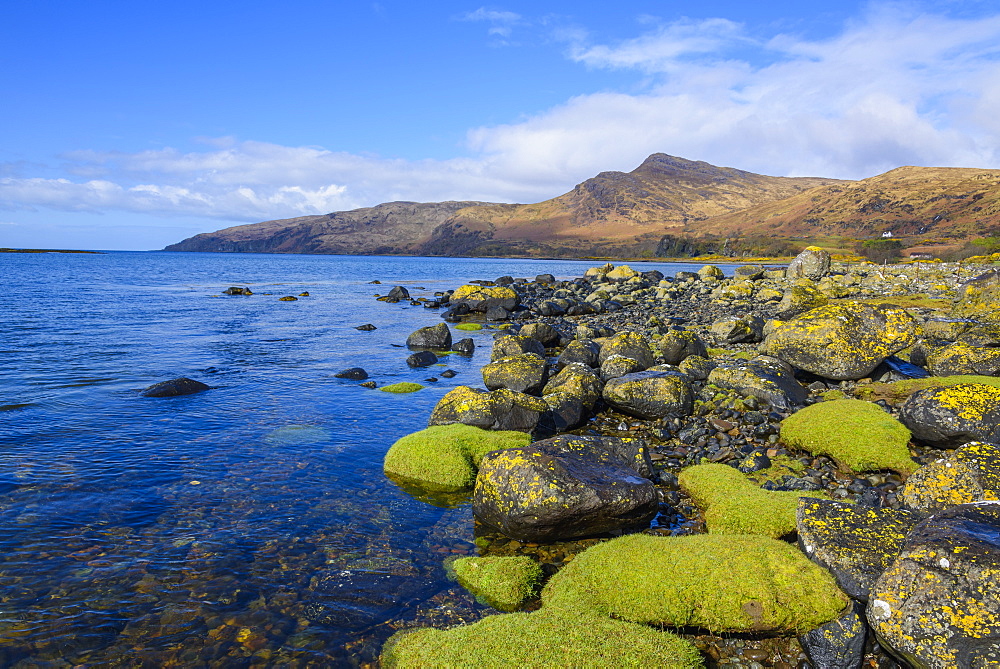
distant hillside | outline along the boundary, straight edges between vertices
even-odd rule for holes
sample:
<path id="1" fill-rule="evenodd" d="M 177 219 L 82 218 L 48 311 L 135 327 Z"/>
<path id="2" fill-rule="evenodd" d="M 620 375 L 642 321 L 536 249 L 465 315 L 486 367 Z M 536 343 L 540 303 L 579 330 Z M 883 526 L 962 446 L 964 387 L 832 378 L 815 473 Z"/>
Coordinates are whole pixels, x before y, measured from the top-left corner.
<path id="1" fill-rule="evenodd" d="M 962 239 L 988 234 L 1000 235 L 1000 170 L 920 167 L 907 166 L 855 182 L 832 184 L 782 200 L 762 204 L 740 211 L 716 216 L 697 225 L 691 232 L 698 235 L 774 235 L 800 237 L 843 236 L 859 238 L 874 237 L 888 231 L 895 236 L 919 236 Z"/>
<path id="2" fill-rule="evenodd" d="M 568 193 L 542 203 L 522 205 L 473 202 L 417 203 L 395 202 L 357 210 L 244 225 L 201 234 L 165 248 L 170 251 L 259 252 L 452 255 L 613 255 L 653 249 L 662 235 L 708 217 L 795 195 L 811 188 L 840 182 L 831 179 L 771 177 L 655 153 L 632 172 L 605 172 L 583 182 Z"/>

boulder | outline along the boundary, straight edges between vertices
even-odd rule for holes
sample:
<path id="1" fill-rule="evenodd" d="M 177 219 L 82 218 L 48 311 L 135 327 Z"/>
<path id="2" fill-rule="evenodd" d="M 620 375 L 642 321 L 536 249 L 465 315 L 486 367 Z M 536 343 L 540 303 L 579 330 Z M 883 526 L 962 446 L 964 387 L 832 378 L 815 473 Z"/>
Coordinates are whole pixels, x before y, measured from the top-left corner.
<path id="1" fill-rule="evenodd" d="M 1000 388 L 980 383 L 962 383 L 951 386 L 927 388 L 913 393 L 903 404 L 900 410 L 900 419 L 911 431 L 914 437 L 930 444 L 945 447 L 954 447 L 970 441 L 1000 442 Z"/>
<path id="2" fill-rule="evenodd" d="M 519 335 L 506 335 L 498 338 L 494 341 L 491 356 L 492 360 L 508 357 L 525 353 L 534 353 L 540 356 L 544 357 L 545 353 L 545 348 L 539 341 L 531 337 Z"/>
<path id="3" fill-rule="evenodd" d="M 959 318 L 971 318 L 983 321 L 1000 321 L 1000 270 L 993 269 L 963 284 L 957 291 L 957 300 L 952 310 L 952 316 Z"/>
<path id="4" fill-rule="evenodd" d="M 809 246 L 791 261 L 786 271 L 786 276 L 791 279 L 806 278 L 817 280 L 829 273 L 832 258 L 828 252 L 817 246 Z"/>
<path id="5" fill-rule="evenodd" d="M 613 268 L 604 275 L 607 280 L 613 282 L 624 282 L 634 277 L 640 276 L 640 273 L 634 270 L 627 265 L 620 265 L 620 266 Z"/>
<path id="6" fill-rule="evenodd" d="M 872 587 L 867 610 L 867 618 L 880 643 L 914 667 L 940 669 L 955 667 L 1000 667 L 1000 511 L 1000 502 L 980 502 L 953 507 L 923 520 L 908 534 L 901 554 L 883 573 Z"/>
<path id="7" fill-rule="evenodd" d="M 600 349 L 599 362 L 603 364 L 605 360 L 613 355 L 619 355 L 631 358 L 639 362 L 644 369 L 656 364 L 655 354 L 647 338 L 641 334 L 630 331 L 623 331 L 605 340 Z"/>
<path id="8" fill-rule="evenodd" d="M 336 378 L 341 378 L 355 380 L 364 380 L 368 378 L 368 373 L 363 368 L 357 367 L 345 369 L 333 375 Z"/>
<path id="9" fill-rule="evenodd" d="M 954 342 L 945 346 L 933 349 L 926 354 L 926 366 L 934 376 L 971 375 L 1000 376 L 1000 347 L 994 346 L 977 346 L 962 342 Z"/>
<path id="10" fill-rule="evenodd" d="M 463 355 L 472 355 L 475 350 L 475 341 L 471 338 L 464 338 L 452 345 L 452 350 Z"/>
<path id="11" fill-rule="evenodd" d="M 593 409 L 600 398 L 603 388 L 603 384 L 598 376 L 591 368 L 579 363 L 575 363 L 564 366 L 555 376 L 550 378 L 542 392 L 544 396 L 554 393 L 565 393 L 579 398 L 584 407 L 589 410 Z"/>
<path id="12" fill-rule="evenodd" d="M 616 354 L 605 359 L 600 368 L 600 376 L 605 382 L 613 378 L 617 378 L 630 373 L 642 371 L 646 368 L 638 361 L 626 356 Z"/>
<path id="13" fill-rule="evenodd" d="M 171 397 L 198 393 L 210 389 L 210 386 L 198 381 L 185 377 L 178 378 L 154 384 L 140 391 L 140 395 L 153 398 Z"/>
<path id="14" fill-rule="evenodd" d="M 241 295 L 248 296 L 253 294 L 249 287 L 232 286 L 221 292 L 227 295 Z"/>
<path id="15" fill-rule="evenodd" d="M 566 432 L 582 424 L 587 411 L 580 396 L 574 395 L 567 392 L 555 392 L 541 396 L 549 408 L 540 419 L 539 426 L 539 432 L 545 434 L 558 434 Z"/>
<path id="16" fill-rule="evenodd" d="M 738 279 L 755 280 L 762 278 L 765 269 L 760 265 L 756 264 L 749 264 L 736 267 L 734 271 L 734 277 Z"/>
<path id="17" fill-rule="evenodd" d="M 415 368 L 418 368 L 430 366 L 438 362 L 437 356 L 432 351 L 422 350 L 408 356 L 406 361 L 408 366 Z"/>
<path id="18" fill-rule="evenodd" d="M 865 647 L 868 637 L 868 628 L 865 618 L 865 609 L 863 604 L 854 602 L 850 610 L 837 619 L 816 628 L 799 637 L 799 641 L 813 667 L 837 669 L 862 669 L 865 657 Z"/>
<path id="19" fill-rule="evenodd" d="M 776 308 L 776 315 L 783 320 L 787 320 L 816 308 L 827 305 L 829 301 L 827 296 L 812 286 L 794 285 L 787 289 L 783 294 Z"/>
<path id="20" fill-rule="evenodd" d="M 429 422 L 430 426 L 458 423 L 494 430 L 511 430 L 530 433 L 534 431 L 542 414 L 548 410 L 548 405 L 541 399 L 525 394 L 505 389 L 486 391 L 465 386 L 458 386 L 441 398 L 433 410 Z"/>
<path id="21" fill-rule="evenodd" d="M 857 505 L 823 499 L 802 497 L 795 515 L 799 546 L 810 559 L 829 570 L 842 590 L 856 600 L 867 601 L 871 588 L 882 572 L 892 564 L 901 551 L 907 534 L 919 520 L 919 516 L 911 511 Z"/>
<path id="22" fill-rule="evenodd" d="M 462 285 L 450 296 L 450 303 L 453 309 L 463 303 L 470 311 L 485 312 L 492 307 L 501 307 L 509 311 L 514 310 L 520 303 L 520 299 L 516 291 L 508 287 L 499 286 Z"/>
<path id="23" fill-rule="evenodd" d="M 709 373 L 707 378 L 709 383 L 724 389 L 733 391 L 745 397 L 752 396 L 768 402 L 777 409 L 784 410 L 802 404 L 808 395 L 808 391 L 795 379 L 791 369 L 784 362 L 763 355 L 748 361 L 725 361 L 716 363 Z"/>
<path id="24" fill-rule="evenodd" d="M 739 318 L 727 318 L 719 320 L 712 324 L 710 331 L 715 337 L 717 342 L 721 345 L 739 343 L 752 343 L 762 341 L 764 321 L 758 317 L 750 315 Z"/>
<path id="25" fill-rule="evenodd" d="M 907 478 L 900 496 L 905 507 L 919 513 L 930 514 L 958 505 L 980 501 L 995 501 L 1000 499 L 1000 445 L 982 442 L 971 442 L 957 449 L 948 456 L 924 465 Z"/>
<path id="26" fill-rule="evenodd" d="M 905 309 L 888 305 L 872 305 L 855 302 L 844 302 L 814 309 L 790 321 L 777 324 L 761 346 L 766 354 L 783 360 L 794 366 L 826 378 L 838 380 L 863 378 L 887 357 L 915 343 L 915 323 Z"/>
<path id="27" fill-rule="evenodd" d="M 408 290 L 404 287 L 400 286 L 392 287 L 386 297 L 390 300 L 406 300 L 411 299 Z"/>
<path id="28" fill-rule="evenodd" d="M 716 266 L 712 265 L 705 265 L 697 271 L 698 277 L 702 280 L 721 280 L 725 278 L 725 276 L 722 270 Z"/>
<path id="29" fill-rule="evenodd" d="M 575 339 L 567 345 L 559 356 L 557 366 L 560 369 L 572 363 L 581 363 L 590 367 L 598 367 L 600 363 L 599 358 L 600 347 L 594 342 L 588 339 L 586 340 Z"/>
<path id="30" fill-rule="evenodd" d="M 446 323 L 439 323 L 435 325 L 420 328 L 409 335 L 406 342 L 407 346 L 413 348 L 427 348 L 445 350 L 449 349 L 452 345 L 452 337 L 450 329 Z"/>
<path id="31" fill-rule="evenodd" d="M 384 458 L 383 469 L 388 476 L 396 480 L 417 485 L 427 490 L 449 492 L 470 489 L 474 483 L 478 466 L 483 456 L 490 451 L 525 446 L 531 441 L 527 434 L 517 431 L 489 431 L 463 424 L 436 425 L 402 437 L 391 446 Z"/>
<path id="32" fill-rule="evenodd" d="M 660 371 L 645 371 L 625 375 L 608 381 L 604 387 L 602 397 L 612 406 L 623 413 L 645 419 L 662 418 L 668 416 L 685 416 L 691 413 L 693 406 L 693 393 L 685 376 L 680 373 Z"/>
<path id="33" fill-rule="evenodd" d="M 543 357 L 533 353 L 525 353 L 496 359 L 482 368 L 482 377 L 485 385 L 488 389 L 493 390 L 504 388 L 518 392 L 532 394 L 536 394 L 541 391 L 547 381 L 548 373 L 547 363 Z"/>
<path id="34" fill-rule="evenodd" d="M 705 345 L 696 333 L 686 330 L 671 330 L 664 334 L 656 344 L 666 364 L 678 364 L 688 356 L 695 355 L 707 358 L 708 354 Z"/>
<path id="35" fill-rule="evenodd" d="M 815 455 L 826 455 L 834 459 L 844 469 L 857 472 L 884 469 L 891 469 L 906 474 L 918 468 L 910 456 L 909 448 L 910 430 L 875 403 L 852 399 L 842 399 L 822 402 L 803 408 L 782 421 L 780 429 L 780 440 L 790 447 L 807 451 Z"/>
<path id="36" fill-rule="evenodd" d="M 647 524 L 657 513 L 658 498 L 654 484 L 634 468 L 638 463 L 652 471 L 644 442 L 603 437 L 577 437 L 565 435 L 533 443 L 527 447 L 491 453 L 482 459 L 473 497 L 473 510 L 476 518 L 515 539 L 526 541 L 552 541 L 590 535 Z"/>
<path id="37" fill-rule="evenodd" d="M 535 283 L 548 284 L 554 284 L 556 281 L 555 277 L 550 273 L 545 273 L 535 276 Z"/>
<path id="38" fill-rule="evenodd" d="M 560 333 L 548 323 L 528 323 L 520 328 L 518 335 L 530 337 L 539 341 L 546 347 L 551 347 L 557 345 L 560 339 Z"/>
<path id="39" fill-rule="evenodd" d="M 840 616 L 849 602 L 827 572 L 807 559 L 796 547 L 779 540 L 753 535 L 695 535 L 667 537 L 632 534 L 598 544 L 577 555 L 549 580 L 542 593 L 543 607 L 585 612 L 592 611 L 633 622 L 676 627 L 699 627 L 715 632 L 804 632 Z"/>
<path id="40" fill-rule="evenodd" d="M 709 359 L 701 356 L 693 355 L 687 357 L 678 364 L 678 369 L 692 380 L 706 380 L 717 364 Z"/>

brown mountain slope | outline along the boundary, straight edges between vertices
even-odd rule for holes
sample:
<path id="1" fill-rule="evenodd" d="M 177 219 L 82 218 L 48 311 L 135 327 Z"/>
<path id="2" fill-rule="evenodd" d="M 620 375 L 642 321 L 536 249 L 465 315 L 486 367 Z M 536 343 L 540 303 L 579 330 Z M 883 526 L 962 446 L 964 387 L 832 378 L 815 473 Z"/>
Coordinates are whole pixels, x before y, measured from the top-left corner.
<path id="1" fill-rule="evenodd" d="M 712 216 L 787 197 L 818 186 L 843 183 L 832 179 L 771 177 L 655 153 L 632 172 L 605 172 L 576 186 L 571 192 L 541 203 L 520 205 L 473 202 L 417 203 L 395 202 L 362 209 L 238 226 L 196 236 L 167 247 L 170 251 L 217 251 L 372 254 L 414 253 L 429 255 L 626 255 L 653 249 L 662 235 Z"/>
<path id="2" fill-rule="evenodd" d="M 876 237 L 889 230 L 895 236 L 916 235 L 941 238 L 966 239 L 980 235 L 1000 233 L 1000 170 L 917 167 L 907 166 L 855 182 L 845 182 L 825 186 L 778 201 L 760 204 L 742 211 L 718 215 L 689 227 L 685 233 L 696 236 L 727 236 L 750 235 L 803 237 L 840 236 L 860 238 Z"/>

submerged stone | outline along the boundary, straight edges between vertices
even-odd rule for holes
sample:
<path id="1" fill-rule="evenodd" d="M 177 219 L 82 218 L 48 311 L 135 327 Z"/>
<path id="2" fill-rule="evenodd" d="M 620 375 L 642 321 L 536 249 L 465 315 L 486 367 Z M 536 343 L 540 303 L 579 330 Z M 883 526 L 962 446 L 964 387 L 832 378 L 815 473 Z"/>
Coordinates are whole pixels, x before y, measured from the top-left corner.
<path id="1" fill-rule="evenodd" d="M 210 386 L 198 381 L 185 377 L 182 377 L 161 382 L 152 385 L 139 392 L 142 396 L 158 398 L 179 396 L 193 394 L 209 390 Z"/>

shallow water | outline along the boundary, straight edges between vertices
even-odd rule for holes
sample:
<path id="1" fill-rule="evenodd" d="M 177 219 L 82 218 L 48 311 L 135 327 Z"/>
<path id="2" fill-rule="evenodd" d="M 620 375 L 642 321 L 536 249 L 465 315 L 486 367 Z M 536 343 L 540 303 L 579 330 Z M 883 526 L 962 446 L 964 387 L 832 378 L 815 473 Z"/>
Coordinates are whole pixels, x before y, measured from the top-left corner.
<path id="1" fill-rule="evenodd" d="M 443 557 L 474 552 L 469 506 L 442 508 L 420 501 L 385 479 L 380 466 L 386 449 L 400 436 L 422 428 L 437 399 L 458 384 L 480 385 L 479 369 L 489 358 L 491 332 L 457 333 L 477 340 L 475 356 L 448 355 L 443 366 L 414 371 L 405 365 L 407 333 L 440 321 L 439 312 L 410 305 L 376 302 L 373 295 L 404 284 L 416 298 L 472 280 L 553 272 L 559 278 L 578 276 L 594 262 L 232 254 L 114 253 L 102 254 L 2 254 L 0 266 L 6 293 L 0 323 L 0 657 L 0 666 L 294 666 L 356 665 L 375 659 L 381 639 L 412 621 L 452 624 L 490 612 L 444 578 Z M 363 366 L 378 384 L 423 380 L 449 367 L 458 374 L 415 393 L 396 396 L 333 377 L 340 369 Z M 136 390 L 181 375 L 212 385 L 209 392 L 177 398 L 142 398 Z M 635 263 L 637 269 L 657 268 L 667 273 L 699 266 Z M 250 285 L 255 296 L 220 295 L 230 285 Z M 305 292 L 311 296 L 283 303 L 277 297 Z M 365 322 L 378 326 L 371 333 L 354 329 Z"/>

